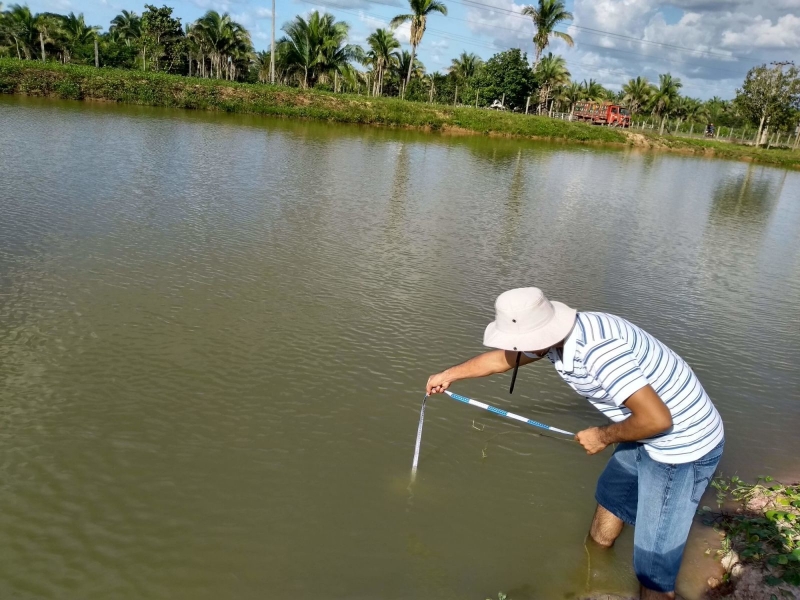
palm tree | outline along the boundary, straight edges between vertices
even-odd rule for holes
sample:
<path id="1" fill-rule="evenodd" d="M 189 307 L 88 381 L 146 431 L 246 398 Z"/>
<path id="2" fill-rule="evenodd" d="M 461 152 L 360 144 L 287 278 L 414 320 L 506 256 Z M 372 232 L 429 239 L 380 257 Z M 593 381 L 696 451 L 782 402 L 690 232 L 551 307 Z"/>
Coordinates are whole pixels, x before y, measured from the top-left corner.
<path id="1" fill-rule="evenodd" d="M 114 40 L 124 42 L 126 46 L 129 46 L 141 37 L 141 18 L 134 12 L 123 10 L 111 22 L 109 32 Z"/>
<path id="2" fill-rule="evenodd" d="M 375 72 L 375 83 L 373 87 L 373 95 L 381 96 L 383 92 L 383 85 L 384 75 L 388 68 L 398 59 L 398 55 L 396 51 L 400 48 L 400 42 L 397 40 L 392 31 L 379 28 L 373 33 L 366 40 L 370 50 L 367 56 L 370 58 Z"/>
<path id="3" fill-rule="evenodd" d="M 297 16 L 294 22 L 284 25 L 283 30 L 288 34 L 276 44 L 284 58 L 284 65 L 288 74 L 295 75 L 302 71 L 301 83 L 303 87 L 308 87 L 309 81 L 309 72 L 314 69 L 316 58 L 314 52 L 313 43 L 308 32 L 308 24 L 302 17 Z"/>
<path id="4" fill-rule="evenodd" d="M 207 76 L 206 65 L 206 55 L 210 53 L 211 49 L 211 43 L 200 26 L 196 23 L 187 24 L 185 30 L 185 34 L 187 45 L 187 49 L 189 56 L 189 65 L 190 77 L 192 73 L 192 56 L 197 63 L 197 76 L 205 78 Z"/>
<path id="5" fill-rule="evenodd" d="M 663 134 L 666 119 L 679 97 L 679 89 L 683 86 L 679 79 L 673 78 L 671 74 L 667 73 L 659 75 L 659 86 L 654 92 L 651 98 L 651 105 L 653 116 L 661 117 L 660 134 Z"/>
<path id="6" fill-rule="evenodd" d="M 688 121 L 704 117 L 707 113 L 701 101 L 690 97 L 679 97 L 674 106 L 674 115 L 679 118 L 679 123 L 684 120 L 688 122 Z"/>
<path id="7" fill-rule="evenodd" d="M 542 53 L 549 43 L 550 37 L 556 37 L 564 41 L 570 48 L 575 44 L 570 35 L 555 29 L 560 23 L 574 19 L 572 13 L 566 11 L 563 0 L 539 0 L 537 8 L 530 5 L 523 7 L 522 14 L 531 17 L 536 28 L 536 32 L 533 37 L 533 42 L 535 50 L 534 69 L 536 69 Z"/>
<path id="8" fill-rule="evenodd" d="M 723 100 L 717 96 L 714 96 L 706 102 L 704 106 L 705 114 L 711 123 L 719 123 L 723 116 L 730 112 L 732 108 L 730 101 Z"/>
<path id="9" fill-rule="evenodd" d="M 71 56 L 75 49 L 92 41 L 96 38 L 97 33 L 101 28 L 98 26 L 88 26 L 85 22 L 83 13 L 76 16 L 73 11 L 67 15 L 62 17 L 61 32 L 64 42 L 64 62 L 69 64 Z"/>
<path id="10" fill-rule="evenodd" d="M 584 97 L 584 92 L 582 86 L 576 82 L 571 82 L 568 86 L 563 87 L 559 96 L 559 100 L 568 106 L 572 115 L 575 103 L 583 99 Z"/>
<path id="11" fill-rule="evenodd" d="M 538 62 L 535 74 L 537 80 L 539 84 L 539 103 L 537 112 L 541 113 L 543 109 L 547 110 L 547 105 L 553 90 L 567 84 L 570 80 L 570 74 L 566 67 L 566 60 L 561 56 L 549 53 Z"/>
<path id="12" fill-rule="evenodd" d="M 254 54 L 252 60 L 252 65 L 255 69 L 260 83 L 267 83 L 270 79 L 272 59 L 271 52 L 267 51 L 259 51 Z"/>
<path id="13" fill-rule="evenodd" d="M 412 13 L 398 15 L 391 20 L 390 27 L 395 28 L 408 21 L 410 22 L 410 38 L 412 49 L 408 72 L 406 76 L 405 86 L 407 86 L 410 81 L 412 74 L 412 68 L 416 54 L 416 50 L 421 41 L 425 31 L 428 16 L 435 12 L 447 16 L 447 6 L 438 0 L 409 0 L 409 5 Z"/>
<path id="14" fill-rule="evenodd" d="M 342 91 L 360 93 L 360 89 L 361 79 L 363 74 L 351 65 L 347 65 L 341 69 L 342 82 L 341 87 Z"/>
<path id="15" fill-rule="evenodd" d="M 411 72 L 412 78 L 417 79 L 423 78 L 425 74 L 425 68 L 422 62 L 418 58 L 414 57 L 412 70 L 412 56 L 410 52 L 404 50 L 400 52 L 396 66 L 396 73 L 401 81 L 405 77 L 408 72 Z"/>
<path id="16" fill-rule="evenodd" d="M 455 76 L 458 81 L 465 81 L 476 75 L 483 63 L 479 56 L 473 53 L 462 52 L 459 57 L 452 60 L 449 72 Z"/>
<path id="17" fill-rule="evenodd" d="M 634 79 L 630 79 L 622 88 L 623 97 L 621 102 L 626 105 L 632 115 L 639 113 L 640 109 L 647 104 L 654 91 L 653 87 L 646 78 L 640 76 Z"/>
<path id="18" fill-rule="evenodd" d="M 24 58 L 30 60 L 34 52 L 38 39 L 38 33 L 36 19 L 28 7 L 17 4 L 10 6 L 8 10 L 3 13 L 3 30 L 6 37 L 13 41 L 18 59 Z"/>
<path id="19" fill-rule="evenodd" d="M 284 25 L 283 30 L 287 35 L 278 42 L 277 57 L 282 59 L 287 73 L 299 77 L 303 87 L 313 86 L 323 75 L 328 77 L 334 72 L 340 73 L 349 65 L 349 61 L 356 56 L 355 46 L 345 44 L 350 26 L 344 22 L 336 22 L 335 17 L 327 13 L 321 14 L 315 10 L 306 21 L 299 15 L 293 21 Z"/>
<path id="20" fill-rule="evenodd" d="M 203 47 L 208 49 L 211 60 L 211 77 L 221 78 L 224 72 L 226 78 L 232 80 L 236 78 L 237 64 L 247 60 L 252 49 L 252 45 L 249 33 L 242 25 L 232 20 L 228 12 L 221 15 L 216 11 L 209 10 L 195 22 L 191 34 L 194 38 L 202 40 Z"/>
<path id="21" fill-rule="evenodd" d="M 587 81 L 585 79 L 581 85 L 583 90 L 584 97 L 589 100 L 596 101 L 604 100 L 605 94 L 604 88 L 594 79 L 590 79 Z"/>

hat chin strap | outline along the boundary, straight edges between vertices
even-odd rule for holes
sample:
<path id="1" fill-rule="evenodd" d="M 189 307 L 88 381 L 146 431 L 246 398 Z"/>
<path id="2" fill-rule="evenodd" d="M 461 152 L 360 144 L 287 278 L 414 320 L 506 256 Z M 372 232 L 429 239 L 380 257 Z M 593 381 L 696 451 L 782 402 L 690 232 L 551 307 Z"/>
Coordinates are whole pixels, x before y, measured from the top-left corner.
<path id="1" fill-rule="evenodd" d="M 520 364 L 521 356 L 522 352 L 518 350 L 516 358 L 516 362 L 512 376 L 511 384 L 510 385 L 509 394 L 513 394 L 513 392 L 517 375 Z"/>

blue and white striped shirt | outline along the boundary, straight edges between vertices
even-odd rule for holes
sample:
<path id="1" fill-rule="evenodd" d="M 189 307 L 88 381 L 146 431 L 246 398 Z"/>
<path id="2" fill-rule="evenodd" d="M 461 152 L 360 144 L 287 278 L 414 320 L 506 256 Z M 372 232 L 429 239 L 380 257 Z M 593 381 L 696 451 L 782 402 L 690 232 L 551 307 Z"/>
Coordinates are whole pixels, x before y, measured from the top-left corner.
<path id="1" fill-rule="evenodd" d="M 631 414 L 623 404 L 632 394 L 649 383 L 669 409 L 674 423 L 671 428 L 649 439 L 640 440 L 651 458 L 662 463 L 686 463 L 699 459 L 715 447 L 725 437 L 721 418 L 695 374 L 684 360 L 656 338 L 622 318 L 610 314 L 595 312 L 578 312 L 574 329 L 565 341 L 563 349 L 551 350 L 548 355 L 559 374 L 574 390 L 585 397 L 611 421 L 620 422 Z"/>

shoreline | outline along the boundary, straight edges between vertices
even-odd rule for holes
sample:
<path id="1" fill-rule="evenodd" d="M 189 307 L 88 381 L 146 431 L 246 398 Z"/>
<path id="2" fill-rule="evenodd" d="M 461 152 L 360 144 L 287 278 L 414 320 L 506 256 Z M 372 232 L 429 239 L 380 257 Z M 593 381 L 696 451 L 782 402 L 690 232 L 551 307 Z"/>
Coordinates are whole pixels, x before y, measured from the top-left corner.
<path id="1" fill-rule="evenodd" d="M 383 97 L 370 97 L 252 83 L 193 78 L 176 75 L 6 59 L 0 59 L 0 93 L 14 95 L 129 104 L 273 116 L 413 130 L 447 136 L 486 136 L 620 148 L 635 148 L 641 150 L 752 162 L 800 171 L 800 153 L 785 149 L 758 149 L 729 142 L 676 137 L 596 126 L 545 117 L 493 111 L 481 108 L 418 103 Z"/>

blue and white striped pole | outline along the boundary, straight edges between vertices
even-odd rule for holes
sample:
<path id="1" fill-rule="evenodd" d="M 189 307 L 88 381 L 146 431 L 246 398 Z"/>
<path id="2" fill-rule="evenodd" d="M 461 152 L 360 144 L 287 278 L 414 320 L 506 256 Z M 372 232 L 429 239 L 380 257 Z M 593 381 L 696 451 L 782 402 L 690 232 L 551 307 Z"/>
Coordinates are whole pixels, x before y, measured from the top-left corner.
<path id="1" fill-rule="evenodd" d="M 483 409 L 498 415 L 518 421 L 542 429 L 574 437 L 574 433 L 550 426 L 486 404 L 446 390 L 444 393 L 457 401 Z M 412 466 L 411 479 L 412 483 L 414 482 L 418 465 L 424 419 L 425 406 L 428 395 L 423 398 Z"/>
<path id="2" fill-rule="evenodd" d="M 574 436 L 575 434 L 567 431 L 546 425 L 541 423 L 506 411 L 466 397 L 454 393 L 446 389 L 445 393 L 455 400 L 467 404 L 478 407 L 501 416 L 516 420 L 529 425 L 550 431 L 567 435 Z"/>

